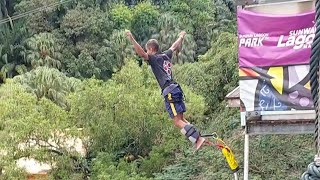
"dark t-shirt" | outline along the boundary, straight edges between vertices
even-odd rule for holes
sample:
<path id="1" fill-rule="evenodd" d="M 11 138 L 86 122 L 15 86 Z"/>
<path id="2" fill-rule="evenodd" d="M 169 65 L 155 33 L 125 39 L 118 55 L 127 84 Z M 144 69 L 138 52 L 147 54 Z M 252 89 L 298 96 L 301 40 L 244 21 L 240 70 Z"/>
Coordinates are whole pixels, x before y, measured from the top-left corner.
<path id="1" fill-rule="evenodd" d="M 153 55 L 149 55 L 149 65 L 150 65 L 155 76 L 162 90 L 164 89 L 167 82 L 171 82 L 173 80 L 172 73 L 172 60 L 173 51 L 171 50 L 167 50 L 167 51 Z"/>

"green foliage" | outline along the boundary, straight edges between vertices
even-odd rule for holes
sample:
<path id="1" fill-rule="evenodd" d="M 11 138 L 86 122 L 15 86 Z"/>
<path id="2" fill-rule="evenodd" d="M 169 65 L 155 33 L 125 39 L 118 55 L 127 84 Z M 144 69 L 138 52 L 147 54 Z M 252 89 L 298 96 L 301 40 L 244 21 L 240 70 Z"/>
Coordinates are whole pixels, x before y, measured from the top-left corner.
<path id="1" fill-rule="evenodd" d="M 181 149 L 185 149 L 190 148 L 189 143 L 181 137 L 181 135 L 177 130 L 176 128 L 171 126 L 166 129 L 167 133 L 164 133 L 162 137 L 156 140 L 158 145 L 153 146 L 152 150 L 147 158 L 142 161 L 139 170 L 147 176 L 152 177 L 156 174 L 162 172 L 163 168 L 173 163 L 176 155 L 177 154 L 181 153 Z"/>
<path id="2" fill-rule="evenodd" d="M 51 100 L 62 107 L 69 109 L 68 101 L 67 103 L 66 99 L 66 95 L 70 92 L 74 91 L 79 81 L 73 78 L 68 78 L 63 74 L 57 70 L 52 68 L 44 67 L 39 67 L 23 75 L 17 76 L 13 80 L 23 85 L 27 91 L 35 95 L 39 99 L 45 97 Z"/>
<path id="3" fill-rule="evenodd" d="M 200 152 L 195 155 L 190 151 L 185 151 L 185 152 L 177 157 L 176 156 L 176 160 L 175 164 L 168 166 L 164 169 L 163 173 L 156 174 L 156 179 L 162 180 L 163 179 L 193 179 L 198 176 L 200 172 L 201 174 L 201 169 L 205 167 L 200 167 L 205 163 L 209 163 L 205 161 L 210 161 L 210 158 L 207 154 L 206 158 L 204 155 L 204 151 Z M 198 162 L 199 163 L 194 163 L 194 162 Z"/>
<path id="4" fill-rule="evenodd" d="M 108 149 L 112 152 L 120 147 L 125 147 L 126 152 L 136 155 L 145 155 L 149 152 L 155 138 L 161 134 L 161 125 L 168 117 L 164 110 L 163 103 L 156 88 L 157 84 L 146 67 L 141 69 L 131 60 L 121 71 L 114 76 L 113 80 L 102 86 L 98 86 L 101 82 L 94 82 L 89 81 L 84 90 L 79 92 L 81 94 L 75 96 L 71 104 L 76 104 L 70 111 L 75 114 L 79 127 L 92 127 L 94 132 L 100 132 L 104 134 L 97 134 L 97 137 L 91 137 L 96 140 L 94 146 L 98 147 L 94 149 Z M 193 111 L 202 114 L 204 106 L 201 103 L 201 98 L 190 95 L 197 105 L 190 109 L 190 115 Z M 81 108 L 89 108 L 92 113 L 88 114 L 87 110 Z M 102 127 L 111 131 L 98 130 Z M 128 139 L 122 139 L 125 135 Z M 109 140 L 113 140 L 112 144 Z M 92 123 L 90 119 L 94 120 Z M 75 98 L 82 97 L 81 99 Z M 83 105 L 88 105 L 87 107 Z"/>
<path id="5" fill-rule="evenodd" d="M 61 49 L 61 45 L 57 43 L 57 41 L 53 35 L 54 34 L 46 33 L 40 33 L 26 40 L 26 52 L 24 53 L 26 57 L 26 61 L 31 64 L 32 67 L 35 68 L 39 66 L 44 66 L 51 67 L 59 69 L 61 68 L 61 64 L 60 60 L 62 59 Z"/>
<path id="6" fill-rule="evenodd" d="M 161 44 L 161 48 L 164 50 L 169 49 L 170 47 L 177 38 L 178 33 L 179 35 L 180 29 L 179 22 L 177 21 L 175 16 L 171 14 L 167 13 L 164 13 L 163 15 L 162 13 L 157 24 L 157 29 L 156 34 L 153 34 L 152 38 L 158 39 L 159 44 Z"/>
<path id="7" fill-rule="evenodd" d="M 96 168 L 94 177 L 109 178 L 117 178 L 116 173 L 120 176 L 123 172 L 130 174 L 139 172 L 151 176 L 155 172 L 160 172 L 162 168 L 169 162 L 172 157 L 170 150 L 160 146 L 154 149 L 152 148 L 156 144 L 163 144 L 166 146 L 171 146 L 171 142 L 167 145 L 165 139 L 170 139 L 172 132 L 178 131 L 172 127 L 172 122 L 168 121 L 168 116 L 164 109 L 162 99 L 158 97 L 161 94 L 157 90 L 157 84 L 148 68 L 144 65 L 141 69 L 135 62 L 131 60 L 123 67 L 121 71 L 114 76 L 111 81 L 105 83 L 95 80 L 89 80 L 85 82 L 83 88 L 79 91 L 70 96 L 72 108 L 70 112 L 75 124 L 80 128 L 84 128 L 83 133 L 90 135 L 90 139 L 86 142 L 90 144 L 90 149 L 95 152 L 105 152 L 109 154 L 113 153 L 113 160 L 106 160 L 100 161 L 98 157 L 94 163 L 94 169 Z M 203 114 L 204 108 L 203 99 L 193 94 L 186 89 L 186 93 L 189 100 L 187 104 L 190 109 L 186 116 L 191 121 L 195 121 L 198 116 L 191 116 L 194 114 L 200 116 Z M 141 165 L 141 168 L 128 171 L 137 165 L 133 165 L 121 161 L 122 158 L 126 159 L 126 157 L 131 157 L 131 161 Z M 106 172 L 103 167 L 110 167 L 110 171 Z M 150 156 L 146 161 L 140 158 Z M 184 138 L 180 134 L 176 138 Z M 118 158 L 119 162 L 115 162 Z"/>
<path id="8" fill-rule="evenodd" d="M 102 9 L 109 8 L 114 4 L 119 4 L 123 2 L 123 0 L 75 0 L 75 3 L 73 5 L 78 5 L 78 4 L 82 5 L 86 7 L 97 7 Z M 72 4 L 70 2 L 70 6 L 74 7 L 72 5 Z"/>
<path id="9" fill-rule="evenodd" d="M 9 27 L 5 25 L 1 28 L 0 35 L 0 65 L 1 69 L 0 74 L 0 80 L 1 78 L 4 82 L 7 78 L 11 78 L 16 75 L 26 72 L 26 64 L 24 64 L 24 60 L 23 53 L 22 53 L 25 49 L 22 44 L 23 41 L 27 33 L 26 32 L 26 28 L 20 23 L 15 23 L 13 27 Z"/>
<path id="10" fill-rule="evenodd" d="M 67 70 L 67 71 L 69 74 L 70 75 L 77 78 L 89 78 L 94 76 L 98 76 L 98 78 L 101 71 L 97 66 L 97 65 L 95 61 L 88 51 L 85 50 L 81 52 L 78 58 L 73 59 L 66 65 L 68 69 Z"/>
<path id="11" fill-rule="evenodd" d="M 111 55 L 111 57 L 104 61 L 106 61 L 110 63 L 109 67 L 110 71 L 112 69 L 119 70 L 124 64 L 125 66 L 126 59 L 131 58 L 133 57 L 135 52 L 134 51 L 132 46 L 125 36 L 125 31 L 121 30 L 123 31 L 114 30 L 110 38 L 110 40 L 106 40 L 105 43 L 106 48 L 107 46 L 107 51 L 108 55 Z M 103 59 L 101 59 L 102 60 L 103 62 Z"/>
<path id="12" fill-rule="evenodd" d="M 121 29 L 129 29 L 131 27 L 131 23 L 133 18 L 133 14 L 131 10 L 126 6 L 122 4 L 118 4 L 114 7 L 112 8 L 111 13 L 112 17 L 112 21 L 114 22 L 116 28 Z"/>
<path id="13" fill-rule="evenodd" d="M 203 54 L 211 46 L 210 41 L 212 34 L 212 29 L 216 33 L 230 29 L 230 32 L 234 32 L 234 10 L 232 2 L 228 1 L 218 1 L 214 3 L 207 1 L 187 1 L 183 0 L 165 1 L 153 1 L 151 2 L 160 6 L 155 6 L 149 2 L 133 1 L 118 1 L 94 0 L 86 1 L 78 0 L 73 3 L 68 3 L 52 8 L 50 7 L 18 21 L 18 24 L 24 24 L 22 28 L 16 29 L 29 29 L 29 36 L 34 35 L 33 37 L 28 39 L 29 43 L 33 40 L 33 47 L 37 46 L 37 43 L 44 43 L 55 49 L 55 53 L 59 58 L 52 54 L 43 56 L 48 57 L 46 62 L 41 58 L 42 54 L 41 50 L 27 47 L 27 53 L 23 46 L 13 46 L 14 61 L 0 64 L 0 68 L 4 66 L 2 73 L 3 80 L 7 77 L 12 77 L 20 73 L 25 73 L 28 69 L 31 63 L 35 65 L 50 63 L 53 67 L 58 66 L 57 68 L 71 76 L 83 78 L 90 77 L 94 74 L 98 79 L 107 79 L 111 77 L 112 73 L 117 72 L 124 64 L 124 54 L 132 54 L 132 47 L 124 48 L 123 43 L 112 43 L 120 40 L 123 42 L 117 33 L 125 29 L 131 29 L 138 41 L 144 45 L 147 40 L 152 37 L 156 37 L 162 45 L 162 49 L 167 49 L 175 40 L 180 30 L 187 30 L 189 34 L 186 38 L 182 50 L 180 49 L 174 57 L 173 62 L 181 64 L 187 62 L 194 62 L 199 54 Z M 25 12 L 37 8 L 58 3 L 61 1 L 51 0 L 42 1 L 34 0 L 28 1 L 24 0 L 20 0 L 4 4 L 9 14 Z M 83 58 L 83 52 L 89 53 L 95 62 L 91 67 L 96 67 L 90 72 L 84 72 L 73 64 L 76 59 Z M 15 28 L 16 23 L 10 24 L 11 28 Z M 28 57 L 26 62 L 23 62 L 23 56 Z M 11 55 L 6 49 L 3 54 Z M 90 62 L 90 57 L 86 56 L 85 60 Z M 99 61 L 109 65 L 107 66 L 101 65 Z M 224 16 L 215 11 L 224 12 Z M 44 34 L 52 34 L 47 37 Z M 109 64 L 115 64 L 112 68 Z M 45 42 L 56 42 L 49 44 Z M 107 51 L 103 55 L 102 51 Z M 18 66 L 19 72 L 15 67 Z M 115 34 L 115 30 L 119 30 Z"/>
<path id="14" fill-rule="evenodd" d="M 107 31 L 112 27 L 112 24 L 110 23 L 108 14 L 104 12 L 98 8 L 90 8 L 92 7 L 86 8 L 86 7 L 82 5 L 78 5 L 75 9 L 69 10 L 65 16 L 64 16 L 62 21 L 61 24 L 61 28 L 67 37 L 71 39 L 72 41 L 76 42 L 80 40 L 85 37 L 87 37 L 90 35 L 94 36 L 98 36 L 101 38 L 105 38 L 111 33 Z"/>
<path id="15" fill-rule="evenodd" d="M 200 57 L 201 62 L 202 61 L 212 61 L 216 64 L 212 64 L 217 68 L 218 72 L 212 73 L 212 75 L 217 74 L 223 74 L 222 78 L 220 75 L 220 84 L 224 85 L 223 89 L 225 93 L 229 92 L 234 89 L 237 85 L 238 79 L 238 73 L 236 73 L 238 68 L 237 59 L 237 38 L 234 34 L 228 33 L 221 33 L 217 39 L 217 40 L 212 42 L 212 47 L 204 56 Z M 212 81 L 214 82 L 218 82 L 219 80 L 217 81 Z"/>
<path id="16" fill-rule="evenodd" d="M 12 161 L 13 162 L 23 157 L 35 158 L 43 162 L 47 162 L 50 164 L 55 163 L 59 164 L 59 160 L 62 155 L 65 163 L 69 156 L 78 157 L 78 153 L 71 150 L 65 144 L 67 138 L 75 137 L 77 132 L 71 125 L 67 117 L 67 112 L 49 100 L 45 98 L 39 100 L 31 94 L 26 92 L 24 87 L 11 81 L 9 81 L 0 88 L 0 103 L 2 108 L 0 111 L 1 127 L 0 136 L 2 140 L 0 146 L 2 152 L 6 152 L 1 159 L 2 159 L 2 167 L 6 168 L 13 167 Z M 72 168 L 72 164 L 68 163 L 64 166 L 69 166 L 68 169 Z M 14 171 L 14 169 L 9 169 L 8 172 Z M 68 162 L 72 162 L 70 158 Z"/>
<path id="17" fill-rule="evenodd" d="M 250 166 L 250 179 L 255 179 L 259 180 L 266 179 L 287 179 L 285 180 L 295 179 L 301 176 L 306 165 L 311 162 L 313 158 L 313 147 L 312 142 L 307 139 L 312 139 L 312 135 L 265 135 L 263 136 L 252 136 L 250 140 L 250 156 L 249 160 Z M 239 163 L 242 164 L 243 154 L 243 145 L 244 143 L 242 133 L 239 131 L 233 131 L 228 141 L 231 145 L 234 150 Z M 217 171 L 222 168 L 217 167 Z M 215 174 L 219 174 L 222 172 L 218 172 Z M 223 126 L 225 124 L 220 124 Z"/>
<path id="18" fill-rule="evenodd" d="M 196 41 L 197 46 L 196 53 L 197 55 L 205 53 L 210 46 L 210 42 L 212 34 L 213 27 L 215 20 L 215 7 L 213 2 L 209 0 L 197 1 L 199 0 L 174 0 L 170 2 L 169 7 L 173 14 L 177 16 L 178 20 L 182 25 L 182 29 L 186 30 L 193 35 Z"/>
<path id="19" fill-rule="evenodd" d="M 112 162 L 112 158 L 110 154 L 100 153 L 97 158 L 97 159 L 94 163 L 93 170 L 94 174 L 92 177 L 93 179 L 110 180 L 114 180 L 112 179 L 119 180 L 125 179 L 132 180 L 146 180 L 149 178 L 142 177 L 138 174 L 136 173 L 135 169 L 137 169 L 137 167 L 135 163 L 134 163 L 127 165 L 128 169 L 129 170 L 125 171 L 121 170 L 121 165 L 117 167 L 114 162 L 113 164 Z"/>
<path id="20" fill-rule="evenodd" d="M 150 38 L 156 27 L 156 24 L 158 20 L 160 13 L 156 8 L 149 3 L 145 2 L 146 3 L 141 3 L 134 7 L 132 21 L 132 31 L 135 36 L 139 42 L 144 42 L 144 43 Z"/>
<path id="21" fill-rule="evenodd" d="M 218 0 L 214 2 L 216 9 L 216 23 L 215 25 L 216 29 L 226 32 L 229 32 L 236 33 L 236 26 L 234 26 L 235 20 L 234 11 L 235 13 L 235 8 L 234 1 L 226 0 Z"/>
<path id="22" fill-rule="evenodd" d="M 134 49 L 125 36 L 124 29 L 130 29 L 142 47 L 150 37 L 158 40 L 162 50 L 168 49 L 177 38 L 180 31 L 184 30 L 188 32 L 183 44 L 174 55 L 174 76 L 181 85 L 185 93 L 187 110 L 184 117 L 204 133 L 217 132 L 232 148 L 241 166 L 242 162 L 243 140 L 238 110 L 226 108 L 223 100 L 225 95 L 237 86 L 238 78 L 235 14 L 234 2 L 230 0 L 171 0 L 154 0 L 150 1 L 134 0 L 78 0 L 54 7 L 50 7 L 26 17 L 3 24 L 0 29 L 0 84 L 0 139 L 0 170 L 5 170 L 0 179 L 26 179 L 26 174 L 23 169 L 18 169 L 15 162 L 22 157 L 29 157 L 54 165 L 49 174 L 49 179 L 124 179 L 135 180 L 158 179 L 233 179 L 224 158 L 218 150 L 206 147 L 196 154 L 192 153 L 190 143 L 173 124 L 165 110 L 158 86 L 148 66 L 144 64 L 137 64 Z M 251 138 L 250 179 L 297 179 L 313 157 L 310 136 L 264 136 Z M 61 2 L 57 0 L 8 0 L 0 2 L 0 19 L 19 14 L 41 7 Z M 66 140 L 71 138 L 81 140 L 84 152 L 80 153 L 65 145 Z"/>
<path id="23" fill-rule="evenodd" d="M 157 39 L 163 51 L 169 49 L 173 43 L 177 40 L 178 36 L 177 35 L 181 32 L 179 23 L 174 15 L 167 13 L 161 15 L 157 24 L 157 28 L 156 33 L 152 35 L 152 38 Z M 193 62 L 195 57 L 196 44 L 192 36 L 191 35 L 187 35 L 184 40 L 182 48 L 181 46 L 172 60 L 174 64 L 182 64 L 186 62 Z"/>
<path id="24" fill-rule="evenodd" d="M 58 14 L 58 10 L 59 6 L 53 6 L 60 2 L 60 0 L 32 0 L 28 1 L 24 0 L 21 0 L 21 2 L 15 6 L 15 8 L 16 12 L 20 14 L 31 11 L 38 8 L 42 8 L 39 12 L 39 10 L 31 16 L 27 16 L 25 20 L 27 27 L 31 34 L 33 34 L 43 32 L 48 32 L 52 30 L 57 26 L 56 22 Z M 43 8 L 43 7 L 47 7 L 48 8 Z"/>
<path id="25" fill-rule="evenodd" d="M 8 59 L 12 54 L 10 53 L 14 53 L 18 48 L 15 48 L 11 46 L 12 47 L 11 52 L 6 52 L 5 47 L 1 45 L 0 46 L 0 65 L 2 66 L 1 69 L 0 73 L 0 77 L 2 80 L 6 80 L 6 78 L 11 78 L 17 73 L 22 73 L 26 71 L 26 67 L 23 65 L 19 65 L 18 63 L 20 62 L 14 62 L 10 61 L 13 59 Z"/>
<path id="26" fill-rule="evenodd" d="M 95 50 L 93 50 L 97 52 L 90 51 L 89 48 L 84 47 L 80 54 L 79 54 L 78 58 L 74 57 L 71 53 L 70 57 L 66 57 L 65 62 L 66 71 L 69 75 L 74 77 L 83 79 L 84 78 L 88 78 L 95 77 L 101 79 L 109 79 L 113 73 L 119 71 L 124 64 L 125 66 L 126 59 L 134 56 L 134 52 L 132 47 L 124 35 L 124 31 L 115 30 L 112 34 L 109 40 L 104 40 L 101 46 L 96 46 Z"/>
<path id="27" fill-rule="evenodd" d="M 200 62 L 189 64 L 187 64 L 177 67 L 175 76 L 178 81 L 191 87 L 191 89 L 197 92 L 205 97 L 210 112 L 214 111 L 218 107 L 220 102 L 224 99 L 225 95 L 237 86 L 238 78 L 237 73 L 238 69 L 237 62 L 237 52 L 236 37 L 234 34 L 226 33 L 221 33 L 217 40 L 212 43 L 212 47 L 205 55 L 200 57 Z"/>
<path id="28" fill-rule="evenodd" d="M 1 179 L 27 179 L 27 173 L 22 169 L 18 168 L 14 161 L 8 162 L 8 159 L 4 158 L 6 159 L 2 159 L 1 166 L 1 170 L 4 171 L 4 172 L 0 174 Z"/>

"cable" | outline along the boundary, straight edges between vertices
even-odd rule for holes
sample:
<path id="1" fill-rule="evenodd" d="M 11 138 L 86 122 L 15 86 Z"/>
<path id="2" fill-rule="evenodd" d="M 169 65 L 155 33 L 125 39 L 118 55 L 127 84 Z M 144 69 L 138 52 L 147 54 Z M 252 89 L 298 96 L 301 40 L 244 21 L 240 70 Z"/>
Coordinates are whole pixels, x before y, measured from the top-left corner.
<path id="1" fill-rule="evenodd" d="M 319 130 L 320 132 L 319 123 L 319 101 L 318 103 L 319 97 L 319 74 L 318 76 L 319 68 L 319 64 L 320 50 L 319 52 L 320 46 L 320 1 L 318 0 L 316 2 L 316 32 L 311 51 L 310 68 L 310 74 L 311 92 L 314 104 L 314 106 L 316 114 L 315 123 L 316 127 L 315 134 L 315 143 L 318 157 L 320 154 L 320 138 L 319 140 L 320 136 Z"/>
<path id="2" fill-rule="evenodd" d="M 62 1 L 58 2 L 45 6 L 40 7 L 23 13 L 10 17 L 9 17 L 5 19 L 0 20 L 0 25 L 2 24 L 16 20 L 30 15 L 44 10 L 49 8 L 53 8 L 60 5 L 73 1 L 71 0 L 65 0 L 67 1 Z"/>
<path id="3" fill-rule="evenodd" d="M 319 162 L 320 152 L 320 124 L 319 120 L 320 116 L 319 107 L 319 73 L 318 75 L 319 69 L 320 47 L 320 0 L 316 0 L 316 11 L 315 9 L 316 16 L 315 21 L 316 19 L 316 31 L 314 40 L 312 44 L 310 62 L 310 74 L 311 92 L 314 103 L 315 113 L 316 113 L 315 124 L 315 139 L 316 153 L 317 153 L 313 162 L 309 164 L 306 172 L 304 172 L 300 179 L 303 180 L 319 180 L 320 178 L 320 166 Z"/>

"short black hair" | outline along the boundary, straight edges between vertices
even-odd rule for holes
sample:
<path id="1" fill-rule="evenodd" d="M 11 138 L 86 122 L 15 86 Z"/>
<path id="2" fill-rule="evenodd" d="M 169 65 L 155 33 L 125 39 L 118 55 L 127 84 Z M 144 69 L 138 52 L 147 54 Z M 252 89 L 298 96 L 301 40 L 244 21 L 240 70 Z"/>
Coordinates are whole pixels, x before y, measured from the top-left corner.
<path id="1" fill-rule="evenodd" d="M 150 39 L 146 44 L 146 48 L 151 49 L 152 49 L 157 52 L 159 51 L 159 44 L 157 40 L 155 39 Z"/>

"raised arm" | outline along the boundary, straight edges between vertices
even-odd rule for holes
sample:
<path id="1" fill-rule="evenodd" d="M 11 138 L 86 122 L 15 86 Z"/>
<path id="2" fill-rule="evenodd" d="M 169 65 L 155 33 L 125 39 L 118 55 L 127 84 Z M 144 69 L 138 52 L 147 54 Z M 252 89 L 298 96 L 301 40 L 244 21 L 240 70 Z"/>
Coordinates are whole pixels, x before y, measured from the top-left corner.
<path id="1" fill-rule="evenodd" d="M 126 35 L 130 41 L 134 46 L 134 48 L 136 52 L 138 55 L 146 60 L 148 60 L 148 56 L 147 54 L 141 46 L 137 43 L 132 34 L 129 30 L 128 32 L 127 30 Z"/>
<path id="2" fill-rule="evenodd" d="M 183 31 L 179 34 L 179 38 L 174 42 L 170 48 L 170 50 L 174 51 L 178 49 L 181 45 L 186 34 L 186 33 L 187 32 Z"/>

